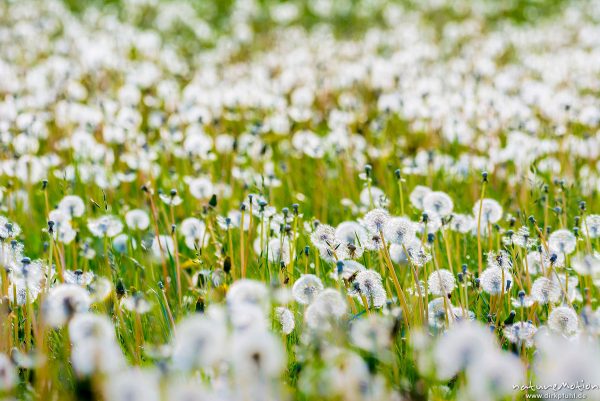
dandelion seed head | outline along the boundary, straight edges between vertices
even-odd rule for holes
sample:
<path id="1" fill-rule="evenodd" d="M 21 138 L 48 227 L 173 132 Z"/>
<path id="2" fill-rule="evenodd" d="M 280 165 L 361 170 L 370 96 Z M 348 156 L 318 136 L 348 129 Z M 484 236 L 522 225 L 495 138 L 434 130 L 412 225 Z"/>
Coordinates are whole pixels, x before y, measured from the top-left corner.
<path id="1" fill-rule="evenodd" d="M 364 296 L 368 303 L 369 307 L 380 308 L 384 306 L 387 298 L 386 292 L 383 286 L 380 274 L 372 270 L 365 270 L 367 269 L 358 271 L 351 283 L 351 287 L 348 291 L 349 294 L 358 297 Z"/>
<path id="2" fill-rule="evenodd" d="M 491 295 L 498 295 L 507 292 L 509 284 L 512 282 L 512 276 L 509 272 L 499 268 L 495 267 L 491 267 L 484 270 L 479 278 L 481 287 L 485 292 Z"/>
<path id="3" fill-rule="evenodd" d="M 597 276 L 600 272 L 600 255 L 596 253 L 591 255 L 579 255 L 571 259 L 571 264 L 574 270 L 579 274 L 583 276 Z"/>
<path id="4" fill-rule="evenodd" d="M 503 210 L 499 203 L 495 199 L 485 198 L 480 201 L 476 201 L 476 202 L 473 208 L 473 214 L 476 220 L 479 218 L 480 210 L 481 208 L 481 225 L 485 226 L 496 223 L 502 218 Z"/>
<path id="5" fill-rule="evenodd" d="M 94 272 L 84 272 L 80 270 L 72 271 L 68 270 L 63 272 L 65 283 L 70 284 L 75 284 L 77 285 L 86 286 L 90 284 L 94 278 Z"/>
<path id="6" fill-rule="evenodd" d="M 141 209 L 133 209 L 128 211 L 125 216 L 125 220 L 127 225 L 130 229 L 139 230 L 145 230 L 149 227 L 150 223 L 150 219 L 146 211 Z"/>
<path id="7" fill-rule="evenodd" d="M 215 192 L 213 183 L 208 178 L 204 177 L 198 177 L 200 178 L 190 179 L 188 182 L 189 191 L 192 196 L 197 199 L 207 199 L 211 197 Z"/>
<path id="8" fill-rule="evenodd" d="M 598 368 L 600 364 L 600 350 L 596 342 L 576 337 L 567 337 L 550 332 L 540 337 L 541 327 L 536 336 L 537 351 L 533 361 L 533 371 L 539 383 L 580 383 L 592 385 L 600 380 L 600 372 Z M 566 398 L 573 395 L 573 390 L 567 386 L 560 388 L 543 388 L 539 391 L 547 397 L 556 394 Z"/>
<path id="9" fill-rule="evenodd" d="M 229 289 L 227 293 L 227 303 L 230 305 L 235 305 L 241 303 L 247 303 L 257 305 L 266 305 L 268 300 L 268 291 L 264 283 L 255 280 L 247 279 L 242 279 L 234 282 Z"/>
<path id="10" fill-rule="evenodd" d="M 539 277 L 533 282 L 531 290 L 531 295 L 533 299 L 538 303 L 542 305 L 549 304 L 553 304 L 559 302 L 562 294 L 560 286 L 555 282 L 545 277 Z"/>
<path id="11" fill-rule="evenodd" d="M 492 251 L 488 253 L 487 258 L 487 264 L 488 268 L 497 268 L 509 271 L 511 270 L 513 265 L 511 257 L 509 253 L 501 249 L 498 253 Z"/>
<path id="12" fill-rule="evenodd" d="M 555 231 L 549 236 L 548 241 L 548 245 L 550 249 L 557 253 L 562 254 L 570 254 L 575 251 L 576 247 L 576 243 L 577 239 L 572 232 L 568 230 L 563 229 Z"/>
<path id="13" fill-rule="evenodd" d="M 425 212 L 443 217 L 450 215 L 452 212 L 454 207 L 454 203 L 451 197 L 447 194 L 443 192 L 437 191 L 434 191 L 427 193 L 423 199 L 423 208 Z"/>
<path id="14" fill-rule="evenodd" d="M 469 381 L 468 388 L 468 392 L 473 399 L 482 400 L 492 400 L 502 398 L 510 395 L 514 393 L 514 385 L 523 381 L 525 377 L 525 370 L 519 358 L 511 354 L 499 351 L 484 354 L 468 367 L 467 372 L 467 376 Z"/>
<path id="15" fill-rule="evenodd" d="M 387 210 L 381 208 L 377 208 L 370 211 L 365 215 L 362 221 L 364 226 L 370 233 L 375 235 L 381 233 L 384 229 L 384 227 L 390 218 L 389 214 Z"/>
<path id="16" fill-rule="evenodd" d="M 111 341 L 115 339 L 115 329 L 111 321 L 107 317 L 91 313 L 78 313 L 69 321 L 69 336 L 72 343 L 77 344 L 86 341 Z"/>
<path id="17" fill-rule="evenodd" d="M 431 273 L 428 280 L 428 285 L 429 291 L 432 295 L 439 296 L 444 296 L 453 292 L 456 285 L 456 281 L 453 274 L 449 270 L 445 269 L 439 269 Z"/>
<path id="18" fill-rule="evenodd" d="M 278 340 L 270 332 L 255 331 L 251 331 L 253 332 L 235 335 L 232 340 L 232 348 L 231 352 L 233 368 L 236 374 L 237 379 L 254 378 L 274 378 L 279 376 L 284 366 L 284 353 Z"/>
<path id="19" fill-rule="evenodd" d="M 0 354 L 0 390 L 4 391 L 8 391 L 14 388 L 18 380 L 18 376 L 17 371 L 11 360 L 4 354 Z"/>
<path id="20" fill-rule="evenodd" d="M 388 206 L 389 201 L 384 191 L 378 187 L 372 186 L 369 188 L 364 188 L 361 192 L 359 198 L 362 205 L 367 207 L 371 205 L 371 199 L 374 206 L 380 208 L 384 208 Z"/>
<path id="21" fill-rule="evenodd" d="M 88 229 L 94 236 L 99 237 L 113 237 L 117 235 L 121 232 L 123 228 L 123 224 L 117 217 L 110 215 L 106 215 L 95 219 L 88 220 Z"/>
<path id="22" fill-rule="evenodd" d="M 116 401 L 160 401 L 160 393 L 158 385 L 157 375 L 150 371 L 144 371 L 137 368 L 131 368 L 112 375 L 105 381 L 104 392 L 106 398 Z"/>
<path id="23" fill-rule="evenodd" d="M 581 232 L 590 238 L 600 238 L 600 214 L 592 214 L 586 216 L 581 226 Z"/>
<path id="24" fill-rule="evenodd" d="M 42 310 L 45 322 L 52 327 L 60 327 L 67 323 L 70 318 L 76 313 L 87 312 L 91 304 L 91 300 L 87 291 L 80 286 L 71 284 L 60 284 L 51 289 L 43 305 Z"/>
<path id="25" fill-rule="evenodd" d="M 353 322 L 350 328 L 350 338 L 353 344 L 362 349 L 373 353 L 384 352 L 390 344 L 392 339 L 391 337 L 393 325 L 393 321 L 387 317 L 376 315 L 372 315 L 364 319 L 360 319 Z"/>
<path id="26" fill-rule="evenodd" d="M 420 185 L 416 185 L 412 191 L 409 196 L 409 200 L 414 207 L 419 210 L 424 210 L 424 200 L 427 195 L 432 192 L 430 188 Z"/>
<path id="27" fill-rule="evenodd" d="M 284 307 L 277 307 L 275 310 L 275 316 L 277 320 L 280 324 L 282 333 L 288 335 L 294 330 L 295 326 L 295 322 L 293 313 L 288 309 Z"/>
<path id="28" fill-rule="evenodd" d="M 329 330 L 331 327 L 331 323 L 337 320 L 346 314 L 347 308 L 347 304 L 339 292 L 333 289 L 326 289 L 320 292 L 314 301 L 307 307 L 304 318 L 305 324 L 310 328 L 316 330 Z"/>
<path id="29" fill-rule="evenodd" d="M 537 329 L 532 323 L 528 322 L 517 322 L 515 323 L 504 327 L 503 332 L 504 336 L 512 343 L 518 346 L 525 345 L 528 349 L 534 345 L 534 336 L 537 331 Z"/>
<path id="30" fill-rule="evenodd" d="M 318 294 L 322 291 L 324 287 L 320 279 L 316 276 L 312 274 L 303 274 L 294 284 L 292 288 L 292 293 L 296 301 L 301 304 L 308 304 L 312 302 Z"/>
<path id="31" fill-rule="evenodd" d="M 224 359 L 227 353 L 227 331 L 221 319 L 203 315 L 193 315 L 187 317 L 177 324 L 176 328 L 177 334 L 173 341 L 172 361 L 175 369 L 186 371 L 198 368 L 212 366 Z"/>
<path id="32" fill-rule="evenodd" d="M 494 338 L 487 328 L 475 322 L 464 321 L 455 325 L 445 332 L 439 339 L 435 345 L 433 355 L 435 362 L 437 377 L 442 380 L 447 380 L 451 378 L 461 371 L 475 364 L 477 360 L 487 353 L 493 352 L 497 352 L 497 347 Z"/>
<path id="33" fill-rule="evenodd" d="M 468 215 L 464 214 L 453 214 L 449 224 L 450 229 L 456 232 L 464 234 L 471 232 L 476 226 L 476 222 L 473 216 Z"/>
<path id="34" fill-rule="evenodd" d="M 393 217 L 388 220 L 385 224 L 383 229 L 384 235 L 388 242 L 391 243 L 400 245 L 405 244 L 412 240 L 415 236 L 416 231 L 414 223 L 410 220 L 406 218 L 400 217 Z"/>
<path id="35" fill-rule="evenodd" d="M 564 306 L 554 308 L 548 317 L 548 326 L 553 332 L 569 337 L 579 332 L 579 320 L 577 314 L 572 308 Z"/>
<path id="36" fill-rule="evenodd" d="M 143 314 L 147 313 L 152 309 L 152 305 L 146 298 L 142 293 L 139 292 L 134 295 L 125 297 L 121 299 L 121 305 L 125 310 L 139 314 Z"/>
<path id="37" fill-rule="evenodd" d="M 79 196 L 73 195 L 68 195 L 63 198 L 59 203 L 58 208 L 62 211 L 67 215 L 71 217 L 80 217 L 84 215 L 85 209 L 85 205 L 83 201 Z"/>

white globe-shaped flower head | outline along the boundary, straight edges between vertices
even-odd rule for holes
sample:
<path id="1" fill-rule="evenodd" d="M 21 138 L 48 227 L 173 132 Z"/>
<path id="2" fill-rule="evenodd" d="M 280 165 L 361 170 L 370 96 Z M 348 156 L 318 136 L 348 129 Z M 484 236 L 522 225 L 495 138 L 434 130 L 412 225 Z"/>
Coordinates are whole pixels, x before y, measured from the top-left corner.
<path id="1" fill-rule="evenodd" d="M 318 294 L 322 291 L 324 287 L 320 278 L 315 275 L 311 274 L 303 274 L 294 284 L 292 288 L 292 293 L 296 301 L 302 304 L 307 304 L 311 303 Z"/>
<path id="2" fill-rule="evenodd" d="M 452 198 L 447 194 L 443 192 L 437 191 L 432 191 L 425 196 L 423 200 L 423 207 L 425 212 L 432 214 L 438 215 L 443 217 L 447 216 L 452 213 L 454 205 Z"/>
<path id="3" fill-rule="evenodd" d="M 476 221 L 478 220 L 481 212 L 481 225 L 485 227 L 489 224 L 493 224 L 497 222 L 502 218 L 503 210 L 501 205 L 497 201 L 493 199 L 486 198 L 476 202 L 473 208 L 473 213 Z"/>
<path id="4" fill-rule="evenodd" d="M 565 229 L 561 229 L 553 232 L 548 239 L 548 245 L 551 250 L 557 253 L 564 254 L 570 254 L 574 252 L 576 248 L 577 239 L 574 234 L 570 231 Z"/>

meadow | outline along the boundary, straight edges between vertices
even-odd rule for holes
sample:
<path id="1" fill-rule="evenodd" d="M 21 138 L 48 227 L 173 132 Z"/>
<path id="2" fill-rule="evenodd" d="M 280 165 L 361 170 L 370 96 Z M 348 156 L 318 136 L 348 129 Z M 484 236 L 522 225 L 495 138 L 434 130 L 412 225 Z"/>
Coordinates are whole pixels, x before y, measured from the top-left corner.
<path id="1" fill-rule="evenodd" d="M 468 1 L 236 0 L 191 2 L 180 0 L 4 1 L 0 6 L 0 400 L 213 401 L 368 401 L 576 399 L 600 400 L 600 1 Z"/>

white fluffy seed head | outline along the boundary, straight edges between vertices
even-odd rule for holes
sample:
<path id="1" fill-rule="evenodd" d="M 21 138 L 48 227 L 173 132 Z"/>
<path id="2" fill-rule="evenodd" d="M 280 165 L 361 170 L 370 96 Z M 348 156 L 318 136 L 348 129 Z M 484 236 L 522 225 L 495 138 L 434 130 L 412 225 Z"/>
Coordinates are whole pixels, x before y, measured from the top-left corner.
<path id="1" fill-rule="evenodd" d="M 315 275 L 311 274 L 303 274 L 294 284 L 292 288 L 292 293 L 296 301 L 302 304 L 308 304 L 312 302 L 318 294 L 322 291 L 324 287 L 320 278 Z"/>
<path id="2" fill-rule="evenodd" d="M 480 277 L 480 284 L 482 289 L 487 293 L 493 295 L 498 295 L 504 293 L 508 290 L 510 283 L 512 283 L 512 275 L 508 271 L 495 267 L 490 267 L 483 271 Z"/>
<path id="3" fill-rule="evenodd" d="M 574 234 L 570 231 L 565 229 L 561 229 L 553 232 L 548 239 L 548 244 L 550 249 L 555 252 L 561 254 L 569 254 L 575 251 L 576 245 L 577 240 Z"/>
<path id="4" fill-rule="evenodd" d="M 415 236 L 416 231 L 415 224 L 410 220 L 406 218 L 402 217 L 393 217 L 388 220 L 385 224 L 383 230 L 385 238 L 389 243 L 401 245 L 406 244 L 412 240 Z"/>
<path id="5" fill-rule="evenodd" d="M 452 198 L 447 194 L 443 192 L 439 191 L 432 191 L 425 196 L 423 200 L 423 207 L 425 212 L 432 214 L 438 215 L 443 217 L 447 216 L 452 213 L 454 205 Z"/>
<path id="6" fill-rule="evenodd" d="M 572 308 L 564 306 L 554 308 L 548 317 L 548 327 L 554 332 L 566 336 L 571 336 L 575 334 L 579 331 L 579 322 L 577 314 Z"/>
<path id="7" fill-rule="evenodd" d="M 449 270 L 445 269 L 440 269 L 432 272 L 429 277 L 428 284 L 429 292 L 434 295 L 439 296 L 444 296 L 451 293 L 454 289 L 456 285 L 456 282 L 453 274 Z"/>

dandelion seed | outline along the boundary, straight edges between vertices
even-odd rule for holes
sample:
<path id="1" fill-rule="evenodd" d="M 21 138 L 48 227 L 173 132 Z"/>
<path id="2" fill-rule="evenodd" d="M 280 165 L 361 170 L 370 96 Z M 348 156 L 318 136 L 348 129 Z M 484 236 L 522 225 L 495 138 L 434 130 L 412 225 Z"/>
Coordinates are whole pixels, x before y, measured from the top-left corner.
<path id="1" fill-rule="evenodd" d="M 267 247 L 268 260 L 273 263 L 282 262 L 286 265 L 290 264 L 290 252 L 289 254 L 290 246 L 288 240 L 286 239 L 273 238 L 268 242 Z"/>
<path id="2" fill-rule="evenodd" d="M 329 225 L 323 224 L 319 224 L 311 234 L 311 242 L 317 247 L 327 247 L 335 243 L 336 238 L 335 237 L 335 229 Z"/>
<path id="3" fill-rule="evenodd" d="M 528 227 L 522 226 L 524 227 L 520 227 L 518 231 L 509 237 L 503 237 L 503 243 L 508 246 L 513 245 L 523 248 L 530 248 L 536 245 L 537 241 L 531 237 Z"/>
<path id="4" fill-rule="evenodd" d="M 5 240 L 10 238 L 14 238 L 18 237 L 21 233 L 21 229 L 19 225 L 13 222 L 11 222 L 6 218 L 4 216 L 0 216 L 0 239 Z"/>
<path id="5" fill-rule="evenodd" d="M 526 295 L 524 291 L 520 291 L 517 298 L 513 298 L 512 301 L 512 306 L 516 308 L 528 308 L 532 306 L 536 302 L 534 298 L 531 296 Z"/>
<path id="6" fill-rule="evenodd" d="M 158 195 L 162 202 L 169 206 L 177 206 L 181 204 L 182 204 L 183 200 L 173 189 L 170 194 L 167 194 L 161 193 Z"/>
<path id="7" fill-rule="evenodd" d="M 451 230 L 460 233 L 465 234 L 470 232 L 474 229 L 476 229 L 476 220 L 472 216 L 463 214 L 453 214 L 449 226 Z"/>
<path id="8" fill-rule="evenodd" d="M 214 194 L 214 188 L 213 184 L 209 179 L 204 177 L 199 177 L 201 178 L 197 178 L 189 180 L 188 183 L 190 193 L 194 198 L 199 199 L 207 199 Z"/>
<path id="9" fill-rule="evenodd" d="M 348 252 L 351 258 L 359 258 L 363 252 L 363 248 L 368 241 L 368 233 L 361 225 L 355 222 L 349 221 L 338 224 L 335 233 L 336 239 L 341 242 L 342 246 L 353 250 Z"/>
<path id="10" fill-rule="evenodd" d="M 267 318 L 260 305 L 249 303 L 236 303 L 228 306 L 228 314 L 232 327 L 235 332 L 248 332 L 257 330 L 260 331 L 265 331 L 268 324 Z"/>
<path id="11" fill-rule="evenodd" d="M 150 252 L 155 260 L 159 260 L 163 258 L 169 258 L 169 254 L 170 255 L 174 256 L 174 243 L 173 238 L 169 235 L 160 235 L 152 238 L 151 240 L 152 242 L 149 248 Z"/>
<path id="12" fill-rule="evenodd" d="M 128 254 L 129 248 L 130 243 L 133 250 L 137 249 L 137 243 L 134 238 L 130 239 L 126 234 L 120 234 L 113 238 L 112 242 L 113 248 L 116 252 L 123 254 Z"/>
<path id="13" fill-rule="evenodd" d="M 86 341 L 111 341 L 115 339 L 115 329 L 109 319 L 104 316 L 88 313 L 81 313 L 75 315 L 69 323 L 69 336 L 72 343 L 77 344 Z"/>
<path id="14" fill-rule="evenodd" d="M 436 298 L 429 302 L 428 307 L 428 316 L 429 324 L 431 327 L 440 329 L 446 326 L 451 317 L 447 313 L 450 309 L 449 301 L 444 301 L 444 298 L 440 297 Z"/>
<path id="15" fill-rule="evenodd" d="M 552 266 L 556 268 L 564 267 L 565 260 L 564 255 L 550 254 L 542 250 L 543 251 L 532 251 L 527 254 L 526 259 L 526 266 L 529 270 L 529 274 L 534 275 L 540 274 L 548 270 Z"/>
<path id="16" fill-rule="evenodd" d="M 567 337 L 556 335 L 547 335 L 541 336 L 537 334 L 536 339 L 537 351 L 533 363 L 533 371 L 537 378 L 538 383 L 564 383 L 575 384 L 580 383 L 592 386 L 600 380 L 600 373 L 598 369 L 600 358 L 600 351 L 596 342 L 574 337 Z M 580 393 L 577 389 L 572 389 L 568 385 L 560 388 L 540 388 L 540 393 L 547 397 L 561 397 L 566 399 Z"/>
<path id="17" fill-rule="evenodd" d="M 102 277 L 95 276 L 93 280 L 88 286 L 88 290 L 90 294 L 91 299 L 93 303 L 97 303 L 105 301 L 109 297 L 112 292 L 113 288 L 112 282 L 106 278 Z"/>
<path id="18" fill-rule="evenodd" d="M 105 374 L 116 373 L 122 370 L 126 365 L 126 361 L 120 348 L 115 342 L 95 339 L 81 341 L 75 342 L 71 352 L 71 363 L 76 374 L 85 377 L 90 376 L 96 373 Z"/>

